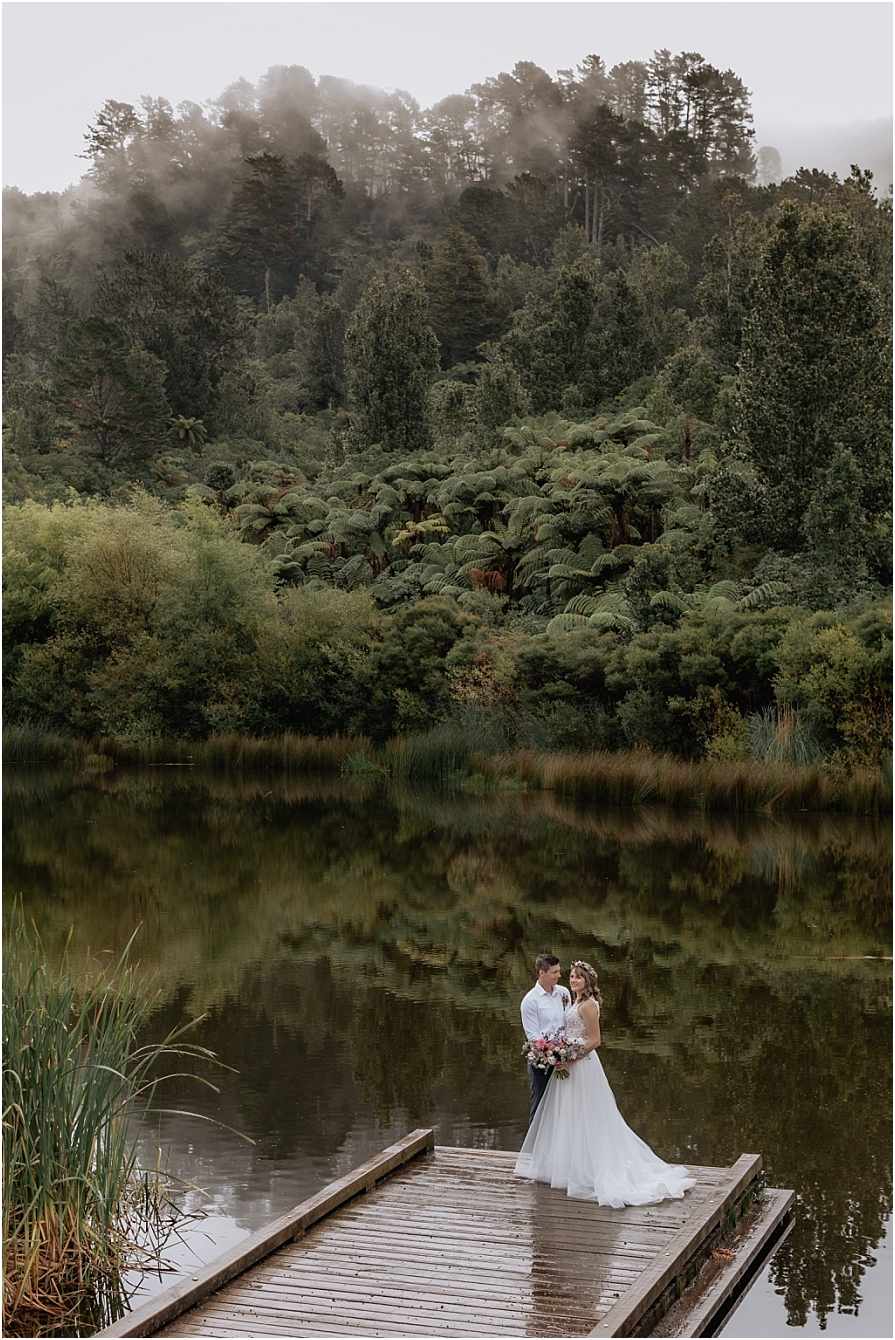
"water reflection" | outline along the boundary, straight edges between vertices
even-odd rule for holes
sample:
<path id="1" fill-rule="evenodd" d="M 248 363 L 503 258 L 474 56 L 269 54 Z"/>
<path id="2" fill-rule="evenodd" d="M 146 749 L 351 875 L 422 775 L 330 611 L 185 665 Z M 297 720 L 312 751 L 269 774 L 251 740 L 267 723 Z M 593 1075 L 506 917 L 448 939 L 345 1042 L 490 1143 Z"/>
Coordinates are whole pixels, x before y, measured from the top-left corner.
<path id="1" fill-rule="evenodd" d="M 469 797 L 257 778 L 245 781 L 162 770 L 91 776 L 9 769 L 5 781 L 6 890 L 20 891 L 48 946 L 60 950 L 73 925 L 75 952 L 122 947 L 138 922 L 141 963 L 158 972 L 163 995 L 154 1033 L 188 1016 L 208 1012 L 196 1036 L 239 1073 L 221 1078 L 218 1097 L 192 1086 L 178 1098 L 253 1137 L 253 1148 L 214 1127 L 169 1117 L 162 1130 L 182 1168 L 247 1230 L 256 1227 L 414 1125 L 435 1122 L 440 1142 L 518 1148 L 525 1130 L 527 1081 L 519 1059 L 518 1001 L 529 985 L 531 957 L 543 947 L 598 963 L 607 1010 L 603 1062 L 626 1119 L 666 1160 L 726 1164 L 744 1151 L 761 1150 L 772 1182 L 799 1191 L 799 1220 L 772 1267 L 790 1325 L 859 1306 L 864 1274 L 890 1208 L 890 964 L 864 956 L 890 953 L 889 825 L 839 816 L 764 819 L 644 810 L 593 811 L 553 797 L 510 793 Z"/>

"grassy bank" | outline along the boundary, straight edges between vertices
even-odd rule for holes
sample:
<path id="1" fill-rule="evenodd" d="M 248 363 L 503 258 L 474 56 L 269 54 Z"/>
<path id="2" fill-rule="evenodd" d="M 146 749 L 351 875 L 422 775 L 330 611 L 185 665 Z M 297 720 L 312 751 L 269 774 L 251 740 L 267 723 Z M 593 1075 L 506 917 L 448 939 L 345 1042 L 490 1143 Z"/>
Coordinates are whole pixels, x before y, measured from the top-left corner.
<path id="1" fill-rule="evenodd" d="M 133 1135 L 136 1104 L 143 1109 L 157 1082 L 151 1077 L 160 1057 L 171 1052 L 196 1056 L 205 1052 L 177 1041 L 176 1033 L 157 1046 L 137 1047 L 135 1037 L 156 1004 L 156 992 L 135 975 L 125 953 L 115 966 L 77 973 L 66 954 L 60 968 L 52 970 L 37 934 L 29 933 L 17 908 L 5 952 L 3 1031 L 3 1190 L 3 1335 L 89 1334 L 122 1314 L 125 1301 L 121 1272 L 155 1260 L 175 1212 L 158 1171 L 139 1169 Z"/>
<path id="2" fill-rule="evenodd" d="M 210 768 L 227 771 L 280 770 L 289 773 L 338 773 L 356 780 L 374 780 L 385 775 L 399 781 L 421 780 L 455 784 L 491 783 L 546 790 L 602 804 L 633 805 L 648 803 L 716 810 L 764 812 L 826 810 L 873 814 L 892 809 L 892 765 L 882 769 L 815 763 L 799 765 L 750 759 L 724 762 L 691 761 L 645 751 L 570 753 L 524 750 L 493 754 L 477 749 L 464 733 L 453 737 L 442 729 L 427 735 L 397 736 L 379 748 L 363 736 L 306 737 L 293 734 L 263 738 L 219 733 L 197 743 L 163 738 L 133 745 L 110 737 L 92 741 L 68 739 L 26 724 L 4 728 L 3 754 L 4 762 L 54 762 L 103 771 L 120 765 Z"/>

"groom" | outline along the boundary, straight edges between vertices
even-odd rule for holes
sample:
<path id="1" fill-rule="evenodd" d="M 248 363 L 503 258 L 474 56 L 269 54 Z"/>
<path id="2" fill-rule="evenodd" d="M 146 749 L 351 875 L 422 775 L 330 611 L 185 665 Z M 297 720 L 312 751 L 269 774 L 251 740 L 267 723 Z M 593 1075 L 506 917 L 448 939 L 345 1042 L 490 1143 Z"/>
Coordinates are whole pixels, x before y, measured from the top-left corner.
<path id="1" fill-rule="evenodd" d="M 540 1037 L 560 1031 L 564 1022 L 564 1011 L 571 1001 L 569 991 L 559 984 L 561 969 L 559 958 L 551 954 L 541 952 L 535 960 L 537 983 L 524 997 L 521 1006 L 522 1023 L 527 1039 L 531 1042 Z M 549 1073 L 535 1068 L 529 1063 L 528 1068 L 531 1093 L 530 1126 L 545 1092 L 550 1077 Z"/>

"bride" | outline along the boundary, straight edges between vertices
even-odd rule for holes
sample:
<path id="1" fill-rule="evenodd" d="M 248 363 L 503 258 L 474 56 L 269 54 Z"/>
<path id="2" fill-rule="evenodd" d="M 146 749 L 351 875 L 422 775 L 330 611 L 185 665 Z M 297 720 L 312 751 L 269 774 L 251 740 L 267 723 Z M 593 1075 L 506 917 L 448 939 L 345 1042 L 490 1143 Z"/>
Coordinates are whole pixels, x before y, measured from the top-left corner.
<path id="1" fill-rule="evenodd" d="M 669 1198 L 680 1198 L 697 1180 L 682 1166 L 670 1165 L 660 1160 L 623 1120 L 595 1050 L 600 1044 L 600 995 L 595 971 L 589 964 L 579 960 L 571 965 L 569 983 L 574 999 L 565 1014 L 564 1032 L 585 1042 L 585 1056 L 569 1064 L 568 1078 L 552 1077 L 523 1144 L 515 1168 L 516 1174 L 566 1190 L 569 1196 L 615 1207 L 650 1204 Z"/>

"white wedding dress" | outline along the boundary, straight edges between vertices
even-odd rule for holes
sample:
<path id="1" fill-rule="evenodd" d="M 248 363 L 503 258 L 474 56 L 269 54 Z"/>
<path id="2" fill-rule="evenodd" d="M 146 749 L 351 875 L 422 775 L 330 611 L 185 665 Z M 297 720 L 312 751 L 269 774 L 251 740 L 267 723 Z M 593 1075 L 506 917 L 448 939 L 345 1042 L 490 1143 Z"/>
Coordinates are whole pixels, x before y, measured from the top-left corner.
<path id="1" fill-rule="evenodd" d="M 569 1078 L 560 1080 L 552 1076 L 524 1142 L 515 1167 L 516 1174 L 567 1191 L 569 1196 L 613 1207 L 652 1204 L 668 1198 L 679 1198 L 697 1181 L 684 1166 L 666 1164 L 629 1128 L 620 1113 L 595 1050 L 569 1068 Z M 587 1040 L 587 1030 L 574 1003 L 565 1012 L 565 1033 Z"/>

